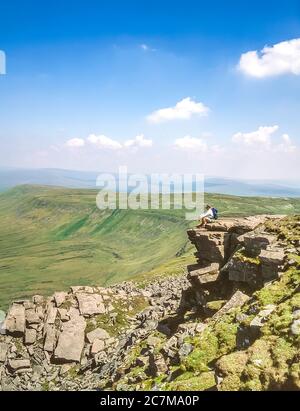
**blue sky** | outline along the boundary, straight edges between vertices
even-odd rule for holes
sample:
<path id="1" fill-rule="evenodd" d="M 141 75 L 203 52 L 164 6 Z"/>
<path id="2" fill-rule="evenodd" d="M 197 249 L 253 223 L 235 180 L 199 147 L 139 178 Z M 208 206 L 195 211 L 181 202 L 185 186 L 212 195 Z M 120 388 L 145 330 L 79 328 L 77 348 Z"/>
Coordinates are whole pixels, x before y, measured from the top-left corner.
<path id="1" fill-rule="evenodd" d="M 300 44 L 300 1 L 226 1 L 195 1 L 191 0 L 181 1 L 70 1 L 59 2 L 13 1 L 0 3 L 0 49 L 6 53 L 6 75 L 0 75 L 0 165 L 20 167 L 52 167 L 114 171 L 120 165 L 128 165 L 129 171 L 148 172 L 196 172 L 234 177 L 259 178 L 296 178 L 299 174 L 300 118 Z M 259 54 L 267 44 L 271 50 Z M 246 53 L 257 51 L 257 58 Z"/>

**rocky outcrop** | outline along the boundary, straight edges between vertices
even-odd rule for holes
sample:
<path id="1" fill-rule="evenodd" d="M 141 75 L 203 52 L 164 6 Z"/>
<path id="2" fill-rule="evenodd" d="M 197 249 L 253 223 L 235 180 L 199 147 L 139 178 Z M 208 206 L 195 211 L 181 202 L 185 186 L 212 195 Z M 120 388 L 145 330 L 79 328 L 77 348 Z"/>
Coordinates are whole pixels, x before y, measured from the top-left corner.
<path id="1" fill-rule="evenodd" d="M 238 219 L 225 219 L 219 222 L 207 224 L 206 229 L 193 229 L 188 231 L 188 236 L 197 249 L 196 256 L 198 261 L 197 265 L 193 265 L 188 267 L 190 281 L 194 284 L 197 282 L 200 284 L 209 283 L 222 280 L 226 274 L 231 282 L 244 282 L 256 288 L 261 287 L 264 283 L 278 278 L 284 262 L 285 256 L 283 251 L 275 236 L 269 233 L 265 232 L 264 225 L 266 221 L 270 220 L 270 216 L 255 216 Z M 277 219 L 280 220 L 284 216 L 274 216 L 273 220 Z"/>

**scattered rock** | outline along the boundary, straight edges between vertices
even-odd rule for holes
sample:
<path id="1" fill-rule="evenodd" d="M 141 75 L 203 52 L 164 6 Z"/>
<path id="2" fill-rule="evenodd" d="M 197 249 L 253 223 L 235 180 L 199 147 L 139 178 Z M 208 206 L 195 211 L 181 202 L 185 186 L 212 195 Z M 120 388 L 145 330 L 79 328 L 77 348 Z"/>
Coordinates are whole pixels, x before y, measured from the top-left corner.
<path id="1" fill-rule="evenodd" d="M 55 292 L 53 296 L 54 302 L 55 300 L 56 307 L 59 307 L 65 302 L 67 294 L 66 292 Z"/>
<path id="2" fill-rule="evenodd" d="M 103 314 L 106 312 L 105 307 L 103 303 L 103 301 L 100 295 L 96 294 L 95 295 L 91 294 L 77 293 L 76 297 L 78 301 L 79 309 L 81 315 L 89 317 L 98 314 Z"/>
<path id="3" fill-rule="evenodd" d="M 250 297 L 239 290 L 234 293 L 234 294 L 229 300 L 218 312 L 214 314 L 212 318 L 217 319 L 228 312 L 234 308 L 240 307 L 244 305 L 249 299 Z"/>
<path id="4" fill-rule="evenodd" d="M 190 266 L 188 267 L 189 275 L 188 273 L 188 278 L 194 286 L 210 283 L 216 282 L 219 278 L 220 275 L 219 270 L 219 264 L 217 263 L 213 263 L 205 267 L 201 267 L 200 265 L 196 265 Z"/>
<path id="5" fill-rule="evenodd" d="M 27 372 L 31 370 L 31 367 L 30 360 L 26 359 L 10 359 L 8 362 L 8 367 L 11 372 L 16 373 L 20 373 Z"/>
<path id="6" fill-rule="evenodd" d="M 6 343 L 0 342 L 0 362 L 5 362 L 7 353 L 8 351 L 8 344 Z"/>
<path id="7" fill-rule="evenodd" d="M 37 336 L 37 331 L 34 329 L 27 329 L 25 330 L 25 334 L 24 343 L 27 345 L 34 344 L 36 340 Z"/>
<path id="8" fill-rule="evenodd" d="M 48 323 L 45 327 L 45 331 L 44 350 L 47 352 L 53 353 L 56 343 L 56 330 L 54 326 L 49 324 Z"/>
<path id="9" fill-rule="evenodd" d="M 25 309 L 23 305 L 24 304 L 13 303 L 9 310 L 6 318 L 4 322 L 4 329 L 10 334 L 19 335 L 23 335 L 25 330 Z"/>
<path id="10" fill-rule="evenodd" d="M 77 317 L 67 322 L 63 323 L 62 331 L 59 336 L 57 346 L 54 353 L 54 356 L 57 361 L 70 362 L 80 362 L 82 352 L 84 347 L 85 332 L 86 323 L 83 317 Z"/>
<path id="11" fill-rule="evenodd" d="M 298 320 L 294 320 L 291 326 L 291 330 L 292 334 L 297 336 L 300 335 L 300 319 L 296 319 Z"/>
<path id="12" fill-rule="evenodd" d="M 256 317 L 251 321 L 250 326 L 251 330 L 255 332 L 256 333 L 264 324 L 273 311 L 277 308 L 276 307 L 275 305 L 269 305 L 264 308 L 264 309 L 260 311 Z"/>
<path id="13" fill-rule="evenodd" d="M 96 339 L 101 340 L 105 340 L 110 338 L 110 336 L 107 332 L 107 331 L 101 328 L 98 328 L 94 330 L 88 333 L 87 332 L 86 338 L 89 343 L 93 343 Z"/>
<path id="14" fill-rule="evenodd" d="M 104 350 L 105 346 L 105 343 L 103 339 L 94 339 L 93 344 L 92 342 L 91 353 L 92 355 L 96 354 L 101 351 Z"/>

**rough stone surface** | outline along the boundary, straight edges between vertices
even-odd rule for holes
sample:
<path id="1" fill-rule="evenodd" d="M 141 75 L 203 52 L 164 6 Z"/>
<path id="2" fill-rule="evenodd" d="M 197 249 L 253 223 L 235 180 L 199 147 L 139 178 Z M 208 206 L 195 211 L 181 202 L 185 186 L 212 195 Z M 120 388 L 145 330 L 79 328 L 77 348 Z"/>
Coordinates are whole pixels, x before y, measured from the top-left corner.
<path id="1" fill-rule="evenodd" d="M 97 294 L 95 295 L 91 294 L 79 293 L 76 295 L 77 301 L 78 299 L 79 308 L 81 315 L 86 316 L 92 316 L 96 314 L 101 314 L 105 313 L 105 307 L 102 300 L 101 296 Z"/>
<path id="2" fill-rule="evenodd" d="M 0 362 L 5 362 L 7 353 L 8 351 L 8 347 L 9 347 L 7 343 L 0 342 Z"/>
<path id="3" fill-rule="evenodd" d="M 267 247 L 276 241 L 276 237 L 273 235 L 262 233 L 256 234 L 255 232 L 251 232 L 244 235 L 243 238 L 245 249 L 248 255 L 252 257 L 256 257 L 260 254 L 262 250 L 266 250 Z"/>
<path id="4" fill-rule="evenodd" d="M 8 366 L 11 371 L 14 372 L 24 372 L 28 371 L 31 367 L 30 360 L 28 359 L 10 359 L 8 362 Z"/>
<path id="5" fill-rule="evenodd" d="M 25 335 L 24 342 L 26 345 L 33 344 L 35 343 L 37 336 L 37 331 L 34 329 L 26 329 L 25 331 Z"/>
<path id="6" fill-rule="evenodd" d="M 96 339 L 102 340 L 109 339 L 110 337 L 110 335 L 104 329 L 98 328 L 94 330 L 88 333 L 87 333 L 86 337 L 89 343 L 93 343 Z"/>
<path id="7" fill-rule="evenodd" d="M 93 342 L 91 349 L 91 355 L 96 354 L 101 351 L 104 350 L 105 346 L 104 340 L 100 339 L 95 339 Z"/>
<path id="8" fill-rule="evenodd" d="M 59 307 L 65 302 L 67 294 L 66 292 L 55 292 L 53 296 L 54 302 L 55 300 L 56 307 Z"/>
<path id="9" fill-rule="evenodd" d="M 198 265 L 193 265 L 188 267 L 189 275 L 188 273 L 188 278 L 191 282 L 191 283 L 196 285 L 199 284 L 199 285 L 204 284 L 216 282 L 218 279 L 220 274 L 219 271 L 219 264 L 217 263 L 213 263 L 208 266 L 204 267 L 202 267 Z"/>
<path id="10" fill-rule="evenodd" d="M 4 322 L 4 328 L 8 333 L 15 334 L 24 334 L 25 328 L 25 309 L 23 305 L 24 304 L 13 303 Z"/>
<path id="11" fill-rule="evenodd" d="M 54 357 L 58 361 L 80 362 L 82 352 L 84 347 L 85 332 L 86 323 L 83 317 L 77 317 L 63 324 L 63 328 L 58 340 L 57 346 L 55 350 Z"/>
<path id="12" fill-rule="evenodd" d="M 274 305 L 269 305 L 264 308 L 264 309 L 260 311 L 256 317 L 251 321 L 250 326 L 252 330 L 256 331 L 262 327 L 266 321 L 267 319 L 276 308 L 276 306 Z"/>
<path id="13" fill-rule="evenodd" d="M 212 318 L 216 319 L 220 317 L 234 308 L 240 307 L 246 303 L 249 299 L 250 297 L 239 290 L 234 293 L 234 294 L 229 300 L 218 312 L 214 314 Z"/>
<path id="14" fill-rule="evenodd" d="M 52 325 L 47 324 L 45 327 L 45 331 L 44 350 L 51 353 L 54 351 L 54 350 L 56 342 L 56 330 L 54 326 Z"/>

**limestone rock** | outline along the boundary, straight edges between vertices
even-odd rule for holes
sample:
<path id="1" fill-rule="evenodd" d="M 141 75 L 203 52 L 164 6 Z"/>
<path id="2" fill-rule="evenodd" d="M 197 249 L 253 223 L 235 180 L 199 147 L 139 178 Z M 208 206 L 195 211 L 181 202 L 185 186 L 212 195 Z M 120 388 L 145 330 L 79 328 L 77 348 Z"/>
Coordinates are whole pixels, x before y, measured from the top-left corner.
<path id="1" fill-rule="evenodd" d="M 180 348 L 178 352 L 179 355 L 182 359 L 182 357 L 186 357 L 188 355 L 193 351 L 193 347 L 192 345 L 188 343 L 184 343 Z"/>
<path id="2" fill-rule="evenodd" d="M 93 343 L 96 339 L 102 340 L 106 340 L 110 338 L 110 336 L 107 332 L 107 331 L 101 328 L 98 328 L 94 330 L 88 333 L 87 332 L 86 338 L 89 343 Z"/>
<path id="3" fill-rule="evenodd" d="M 224 232 L 216 232 L 193 230 L 189 230 L 188 234 L 191 241 L 196 247 L 198 251 L 198 259 L 200 264 L 204 262 L 211 263 L 216 263 L 222 264 L 224 260 L 225 252 L 225 247 L 224 245 L 228 237 L 228 234 Z"/>
<path id="4" fill-rule="evenodd" d="M 149 336 L 146 341 L 148 346 L 150 347 L 154 347 L 159 346 L 160 342 L 161 344 L 161 339 L 157 337 L 153 336 Z"/>
<path id="5" fill-rule="evenodd" d="M 9 311 L 6 318 L 4 322 L 4 328 L 8 333 L 13 334 L 17 334 L 21 335 L 24 334 L 25 328 L 25 309 L 23 305 L 24 304 L 13 303 L 9 310 Z"/>
<path id="6" fill-rule="evenodd" d="M 93 294 L 78 293 L 76 296 L 78 302 L 80 313 L 81 315 L 86 316 L 92 316 L 98 314 L 102 314 L 106 312 L 101 296 L 97 294 Z"/>
<path id="7" fill-rule="evenodd" d="M 11 372 L 21 373 L 24 372 L 28 372 L 31 368 L 30 360 L 28 359 L 10 359 L 8 362 L 8 367 Z"/>
<path id="8" fill-rule="evenodd" d="M 64 322 L 69 320 L 70 318 L 70 317 L 68 313 L 67 309 L 63 308 L 58 308 L 58 313 L 61 321 Z"/>
<path id="9" fill-rule="evenodd" d="M 56 307 L 59 307 L 65 302 L 67 294 L 66 292 L 55 292 L 53 296 L 54 302 L 55 300 Z"/>
<path id="10" fill-rule="evenodd" d="M 37 336 L 37 331 L 34 329 L 28 329 L 28 327 L 25 331 L 24 343 L 27 345 L 34 344 L 36 340 Z"/>
<path id="11" fill-rule="evenodd" d="M 261 252 L 262 250 L 266 250 L 268 246 L 276 241 L 276 237 L 274 235 L 264 234 L 265 233 L 258 234 L 254 233 L 256 232 L 252 232 L 244 235 L 244 244 L 247 255 L 254 257 L 258 256 Z"/>
<path id="12" fill-rule="evenodd" d="M 45 331 L 44 350 L 47 352 L 52 353 L 54 350 L 56 342 L 56 331 L 54 326 L 49 324 L 45 326 Z"/>
<path id="13" fill-rule="evenodd" d="M 57 309 L 50 301 L 47 305 L 46 312 L 46 323 L 49 324 L 54 324 L 56 319 L 57 313 Z"/>
<path id="14" fill-rule="evenodd" d="M 81 354 L 83 350 L 84 346 L 84 338 L 86 323 L 83 317 L 77 317 L 67 322 L 63 323 L 63 329 L 59 336 L 57 346 L 54 353 L 54 356 L 57 361 L 66 362 L 80 362 Z"/>
<path id="15" fill-rule="evenodd" d="M 91 353 L 92 355 L 96 354 L 101 351 L 104 350 L 105 346 L 104 340 L 99 339 L 95 339 L 93 342 L 91 349 Z"/>
<path id="16" fill-rule="evenodd" d="M 229 275 L 229 280 L 239 282 L 245 282 L 251 285 L 256 286 L 261 285 L 263 280 L 262 281 L 261 269 L 260 264 L 255 261 L 247 260 L 245 261 L 238 256 L 234 255 L 228 262 L 224 268 L 224 270 L 228 271 Z"/>
<path id="17" fill-rule="evenodd" d="M 153 354 L 151 353 L 149 357 L 149 367 L 150 373 L 154 376 L 159 376 L 165 374 L 168 370 L 168 368 L 165 361 L 163 356 L 160 354 Z"/>
<path id="18" fill-rule="evenodd" d="M 271 304 L 269 305 L 267 305 L 264 309 L 260 311 L 256 317 L 251 321 L 250 326 L 251 330 L 256 332 L 257 331 L 262 327 L 268 318 L 271 314 L 276 308 L 276 306 Z"/>
<path id="19" fill-rule="evenodd" d="M 291 330 L 292 334 L 297 336 L 300 335 L 300 319 L 295 319 L 297 320 L 294 320 L 291 326 Z"/>
<path id="20" fill-rule="evenodd" d="M 5 362 L 7 353 L 8 351 L 8 344 L 3 342 L 0 342 L 0 362 Z"/>
<path id="21" fill-rule="evenodd" d="M 25 313 L 26 321 L 28 325 L 37 324 L 39 324 L 41 320 L 39 316 L 35 310 L 36 309 L 30 308 L 32 309 L 27 309 Z"/>
<path id="22" fill-rule="evenodd" d="M 261 253 L 258 258 L 261 262 L 261 266 L 262 276 L 265 281 L 268 281 L 278 279 L 280 270 L 281 270 L 281 266 L 283 265 L 285 257 L 284 251 L 282 249 L 278 250 L 275 249 L 271 250 L 262 250 Z"/>
<path id="23" fill-rule="evenodd" d="M 260 261 L 264 264 L 268 265 L 272 264 L 277 265 L 282 265 L 284 261 L 285 256 L 284 251 L 283 249 L 272 249 L 270 250 L 262 250 L 259 256 Z"/>
<path id="24" fill-rule="evenodd" d="M 216 319 L 220 317 L 230 311 L 231 309 L 243 306 L 249 299 L 250 297 L 239 290 L 234 293 L 234 294 L 229 300 L 218 312 L 214 314 L 212 318 Z"/>
<path id="25" fill-rule="evenodd" d="M 189 275 L 188 273 L 188 278 L 192 284 L 193 285 L 197 286 L 198 285 L 206 284 L 216 282 L 219 278 L 219 264 L 217 263 L 213 263 L 205 267 L 202 267 L 198 265 L 193 265 L 188 267 Z"/>

